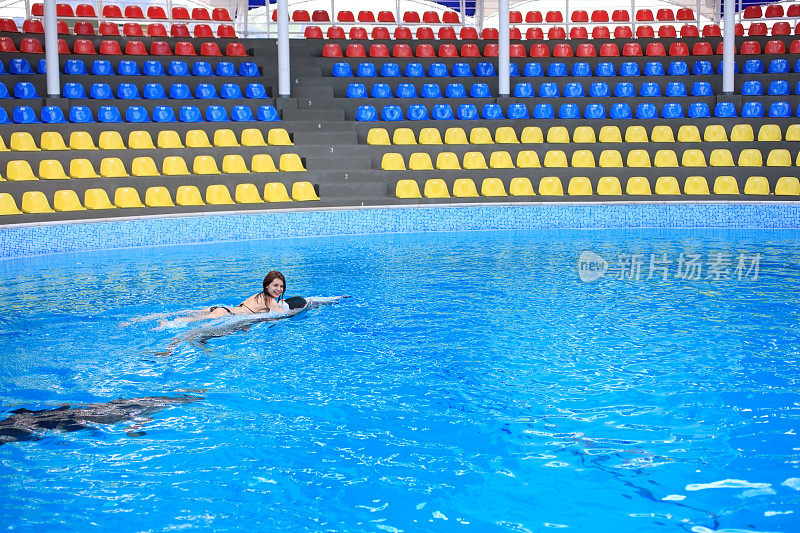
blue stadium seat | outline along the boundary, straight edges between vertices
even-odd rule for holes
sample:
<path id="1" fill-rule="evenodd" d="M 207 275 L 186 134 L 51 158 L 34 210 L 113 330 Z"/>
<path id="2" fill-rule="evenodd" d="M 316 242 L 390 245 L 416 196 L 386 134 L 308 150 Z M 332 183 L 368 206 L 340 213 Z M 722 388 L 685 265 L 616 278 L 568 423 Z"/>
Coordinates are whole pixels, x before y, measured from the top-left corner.
<path id="1" fill-rule="evenodd" d="M 13 98 L 9 92 L 5 84 L 1 82 L 0 83 L 0 99 L 9 99 Z"/>
<path id="2" fill-rule="evenodd" d="M 36 69 L 38 74 L 46 74 L 46 59 L 40 59 L 37 63 L 37 69 Z"/>
<path id="3" fill-rule="evenodd" d="M 645 76 L 665 76 L 665 71 L 663 66 L 660 62 L 652 61 L 645 64 L 644 73 Z"/>
<path id="4" fill-rule="evenodd" d="M 484 98 L 491 97 L 491 93 L 488 85 L 484 83 L 473 83 L 470 89 L 470 97 L 479 98 Z"/>
<path id="5" fill-rule="evenodd" d="M 710 61 L 704 60 L 698 60 L 693 64 L 692 71 L 693 75 L 713 75 L 714 71 L 713 66 Z"/>
<path id="6" fill-rule="evenodd" d="M 357 108 L 356 115 L 356 121 L 377 121 L 377 112 L 374 106 L 370 105 L 362 105 Z"/>
<path id="7" fill-rule="evenodd" d="M 681 82 L 668 82 L 666 88 L 665 92 L 665 96 L 672 97 L 676 97 L 687 96 L 687 91 L 685 85 Z"/>
<path id="8" fill-rule="evenodd" d="M 153 110 L 153 122 L 177 122 L 174 111 L 171 107 L 167 106 L 155 106 Z"/>
<path id="9" fill-rule="evenodd" d="M 446 104 L 435 104 L 432 111 L 432 118 L 435 120 L 453 120 L 454 116 L 453 111 L 450 105 Z"/>
<path id="10" fill-rule="evenodd" d="M 595 75 L 599 77 L 616 77 L 616 69 L 613 63 L 605 61 L 606 62 L 599 62 L 596 67 L 595 71 Z"/>
<path id="11" fill-rule="evenodd" d="M 389 63 L 384 63 L 381 67 L 381 77 L 401 77 L 401 71 L 399 65 L 396 63 L 387 62 Z"/>
<path id="12" fill-rule="evenodd" d="M 687 63 L 684 61 L 673 61 L 669 64 L 668 73 L 671 76 L 685 76 L 689 75 L 689 71 Z"/>
<path id="13" fill-rule="evenodd" d="M 49 105 L 47 106 L 43 106 L 42 110 L 41 115 L 42 122 L 47 123 L 65 123 L 66 121 L 65 117 L 60 107 Z"/>
<path id="14" fill-rule="evenodd" d="M 113 67 L 110 61 L 106 60 L 94 60 L 92 64 L 91 71 L 92 75 L 113 75 L 114 73 Z M 65 72 L 66 70 L 66 64 L 65 66 Z M 69 62 L 70 60 L 66 60 Z"/>
<path id="15" fill-rule="evenodd" d="M 402 109 L 399 105 L 392 104 L 383 106 L 381 116 L 381 120 L 386 121 L 400 121 L 404 120 Z"/>
<path id="16" fill-rule="evenodd" d="M 489 104 L 484 104 L 481 111 L 481 115 L 483 119 L 503 119 L 504 117 L 500 105 L 495 103 L 487 103 Z"/>
<path id="17" fill-rule="evenodd" d="M 449 75 L 447 67 L 444 63 L 431 63 L 428 69 L 428 76 L 433 77 L 448 77 Z"/>
<path id="18" fill-rule="evenodd" d="M 13 119 L 14 123 L 21 124 L 38 123 L 39 121 L 34 110 L 29 106 L 18 106 L 13 109 L 12 114 Z"/>
<path id="19" fill-rule="evenodd" d="M 763 105 L 759 102 L 745 102 L 742 107 L 741 113 L 741 117 L 753 118 L 762 117 L 764 116 L 764 110 Z"/>
<path id="20" fill-rule="evenodd" d="M 215 87 L 211 84 L 207 83 L 201 83 L 196 86 L 195 93 L 195 97 L 199 99 L 217 99 L 218 97 Z"/>
<path id="21" fill-rule="evenodd" d="M 577 119 L 581 118 L 580 108 L 576 104 L 570 103 L 565 103 L 560 105 L 559 112 L 559 119 Z"/>
<path id="22" fill-rule="evenodd" d="M 347 98 L 363 98 L 367 97 L 367 91 L 365 85 L 361 83 L 349 83 L 346 89 L 346 94 Z"/>
<path id="23" fill-rule="evenodd" d="M 241 89 L 238 84 L 230 83 L 226 83 L 221 86 L 220 91 L 220 96 L 224 99 L 239 99 L 244 98 L 242 94 Z"/>
<path id="24" fill-rule="evenodd" d="M 800 82 L 799 80 L 797 86 L 796 84 L 795 94 L 800 94 Z"/>
<path id="25" fill-rule="evenodd" d="M 497 72 L 496 72 L 493 64 L 488 62 L 480 62 L 476 65 L 475 72 L 476 76 L 480 77 L 484 77 L 497 76 Z"/>
<path id="26" fill-rule="evenodd" d="M 631 97 L 635 96 L 635 88 L 632 82 L 620 82 L 616 84 L 614 94 L 615 97 Z"/>
<path id="27" fill-rule="evenodd" d="M 573 64 L 571 71 L 571 75 L 574 77 L 588 77 L 592 76 L 591 66 L 586 62 L 577 62 Z"/>
<path id="28" fill-rule="evenodd" d="M 192 69 L 192 76 L 206 77 L 214 75 L 213 69 L 210 63 L 205 61 L 198 61 L 193 64 Z"/>
<path id="29" fill-rule="evenodd" d="M 743 83 L 741 93 L 743 95 L 763 95 L 763 87 L 761 81 L 757 80 L 748 80 Z"/>
<path id="30" fill-rule="evenodd" d="M 14 88 L 14 97 L 20 99 L 31 99 L 40 98 L 40 97 L 34 85 L 30 82 L 19 81 L 15 83 Z"/>
<path id="31" fill-rule="evenodd" d="M 87 98 L 83 85 L 75 82 L 66 82 L 62 90 L 62 97 L 67 98 L 78 99 Z"/>
<path id="32" fill-rule="evenodd" d="M 422 98 L 441 98 L 442 96 L 441 88 L 436 84 L 431 83 L 427 83 L 422 85 L 420 93 Z"/>
<path id="33" fill-rule="evenodd" d="M 362 62 L 358 64 L 356 71 L 356 75 L 360 77 L 377 77 L 377 70 L 375 64 L 370 62 Z"/>
<path id="34" fill-rule="evenodd" d="M 85 64 L 83 60 L 75 59 L 67 59 L 64 66 L 64 74 L 73 75 L 83 75 L 88 74 Z M 14 64 L 14 60 L 11 61 L 10 68 L 13 69 Z M 93 73 L 95 73 L 94 70 L 94 64 L 93 67 Z M 108 62 L 109 67 L 111 62 Z"/>
<path id="35" fill-rule="evenodd" d="M 541 85 L 539 89 L 539 97 L 544 98 L 552 98 L 560 96 L 559 88 L 557 84 L 552 82 L 546 82 Z"/>
<path id="36" fill-rule="evenodd" d="M 143 88 L 142 94 L 144 99 L 165 99 L 166 95 L 165 91 L 163 87 L 160 83 L 146 83 Z"/>
<path id="37" fill-rule="evenodd" d="M 768 117 L 792 117 L 792 111 L 790 106 L 788 102 L 782 101 L 777 102 L 773 102 L 770 106 L 768 113 Z"/>
<path id="38" fill-rule="evenodd" d="M 788 60 L 783 58 L 777 58 L 770 61 L 768 68 L 768 73 L 776 73 L 781 74 L 790 72 L 790 66 Z"/>
<path id="39" fill-rule="evenodd" d="M 617 102 L 612 105 L 609 114 L 610 118 L 615 119 L 631 119 L 632 115 L 630 106 L 626 103 Z"/>
<path id="40" fill-rule="evenodd" d="M 101 106 L 98 110 L 98 122 L 105 123 L 117 123 L 122 122 L 122 118 L 119 109 L 115 106 Z"/>
<path id="41" fill-rule="evenodd" d="M 565 85 L 564 92 L 564 97 L 584 97 L 585 95 L 584 88 L 582 84 L 578 82 L 570 82 Z"/>
<path id="42" fill-rule="evenodd" d="M 337 62 L 333 65 L 332 72 L 333 77 L 353 77 L 352 67 L 347 63 L 341 62 Z"/>
<path id="43" fill-rule="evenodd" d="M 136 85 L 131 83 L 120 83 L 117 88 L 117 98 L 124 99 L 140 99 L 139 91 Z"/>
<path id="44" fill-rule="evenodd" d="M 584 111 L 584 115 L 586 119 L 606 119 L 606 114 L 605 107 L 601 104 L 595 103 L 591 103 L 586 106 Z"/>
<path id="45" fill-rule="evenodd" d="M 462 62 L 458 62 L 453 65 L 452 70 L 452 77 L 472 77 L 473 75 L 470 65 Z"/>
<path id="46" fill-rule="evenodd" d="M 548 65 L 547 76 L 550 77 L 564 77 L 568 75 L 568 70 L 565 64 L 560 62 L 555 62 Z"/>
<path id="47" fill-rule="evenodd" d="M 798 59 L 795 64 L 794 66 L 794 70 L 792 70 L 796 73 L 800 73 L 800 59 Z"/>
<path id="48" fill-rule="evenodd" d="M 10 74 L 21 75 L 33 74 L 33 70 L 28 60 L 24 58 L 14 58 L 10 60 L 9 71 Z M 83 74 L 85 74 L 85 65 L 83 65 Z M 81 60 L 81 64 L 83 63 Z"/>
<path id="49" fill-rule="evenodd" d="M 11 119 L 9 118 L 5 108 L 0 107 L 0 124 L 9 124 L 11 123 Z"/>
<path id="50" fill-rule="evenodd" d="M 217 63 L 215 72 L 217 76 L 236 76 L 237 72 L 235 66 L 230 62 L 225 61 Z"/>
<path id="51" fill-rule="evenodd" d="M 684 118 L 684 112 L 681 104 L 672 102 L 673 103 L 665 103 L 662 109 L 662 117 L 667 119 Z"/>
<path id="52" fill-rule="evenodd" d="M 528 77 L 540 77 L 544 76 L 543 67 L 539 62 L 531 62 L 525 64 L 523 68 L 523 76 Z"/>
<path id="53" fill-rule="evenodd" d="M 174 99 L 191 99 L 192 97 L 189 86 L 183 83 L 175 83 L 170 86 L 169 98 Z"/>
<path id="54" fill-rule="evenodd" d="M 637 106 L 636 113 L 636 119 L 653 119 L 658 118 L 658 110 L 654 103 L 641 103 Z"/>
<path id="55" fill-rule="evenodd" d="M 447 98 L 466 98 L 466 91 L 464 86 L 460 83 L 449 83 L 446 88 L 445 94 Z"/>
<path id="56" fill-rule="evenodd" d="M 527 106 L 521 103 L 510 104 L 507 111 L 507 115 L 509 119 L 526 119 L 530 118 Z"/>
<path id="57" fill-rule="evenodd" d="M 211 105 L 206 108 L 205 116 L 205 120 L 209 122 L 227 122 L 229 119 L 226 109 L 220 105 Z"/>
<path id="58" fill-rule="evenodd" d="M 692 86 L 692 96 L 713 96 L 713 90 L 711 84 L 708 82 L 694 82 Z"/>
<path id="59" fill-rule="evenodd" d="M 404 70 L 404 77 L 425 77 L 425 71 L 423 66 L 419 63 L 408 63 Z"/>
<path id="60" fill-rule="evenodd" d="M 590 97 L 610 97 L 610 88 L 606 82 L 593 82 L 590 86 L 589 93 Z"/>
<path id="61" fill-rule="evenodd" d="M 708 118 L 711 116 L 709 106 L 704 102 L 694 102 L 690 104 L 687 115 L 691 118 Z"/>
<path id="62" fill-rule="evenodd" d="M 377 83 L 372 86 L 371 91 L 371 97 L 376 98 L 391 98 L 392 94 L 391 89 L 389 85 L 385 83 Z"/>
<path id="63" fill-rule="evenodd" d="M 413 84 L 409 83 L 401 83 L 397 85 L 396 93 L 396 97 L 401 98 L 418 98 L 416 88 Z"/>
<path id="64" fill-rule="evenodd" d="M 257 64 L 253 62 L 249 61 L 247 62 L 242 62 L 239 66 L 238 73 L 239 71 L 239 76 L 246 77 L 258 77 L 260 74 Z"/>
<path id="65" fill-rule="evenodd" d="M 640 96 L 647 97 L 661 97 L 661 90 L 659 84 L 655 82 L 643 82 L 640 88 Z"/>
<path id="66" fill-rule="evenodd" d="M 555 119 L 555 114 L 552 105 L 548 104 L 535 104 L 533 111 L 533 119 Z"/>
<path id="67" fill-rule="evenodd" d="M 89 107 L 85 106 L 72 106 L 69 113 L 69 121 L 73 123 L 91 123 L 95 122 L 93 116 Z"/>
<path id="68" fill-rule="evenodd" d="M 243 122 L 254 121 L 256 120 L 254 116 L 250 107 L 243 105 L 235 105 L 231 110 L 231 120 L 238 122 Z"/>
<path id="69" fill-rule="evenodd" d="M 723 74 L 723 61 L 720 61 L 717 70 L 717 74 Z M 737 62 L 734 62 L 734 72 L 735 74 L 739 73 L 739 69 L 738 64 Z"/>
<path id="70" fill-rule="evenodd" d="M 517 77 L 520 75 L 519 68 L 515 63 L 510 63 L 509 66 L 509 75 L 512 76 Z"/>
<path id="71" fill-rule="evenodd" d="M 764 69 L 762 61 L 758 59 L 748 59 L 744 64 L 743 73 L 748 74 L 764 73 Z"/>
<path id="72" fill-rule="evenodd" d="M 768 91 L 768 95 L 790 95 L 790 89 L 788 81 L 784 80 L 773 80 L 770 84 Z"/>
<path id="73" fill-rule="evenodd" d="M 478 111 L 474 104 L 460 104 L 457 109 L 456 115 L 458 119 L 465 120 L 474 120 L 479 118 Z"/>
<path id="74" fill-rule="evenodd" d="M 418 104 L 413 104 L 408 107 L 406 114 L 408 120 L 428 120 L 430 119 L 426 105 Z"/>
<path id="75" fill-rule="evenodd" d="M 162 76 L 166 75 L 163 66 L 160 61 L 148 60 L 144 62 L 142 69 L 142 73 L 146 76 Z"/>
<path id="76" fill-rule="evenodd" d="M 190 71 L 188 65 L 183 61 L 174 60 L 169 62 L 168 67 L 168 74 L 172 76 L 190 76 Z"/>
<path id="77" fill-rule="evenodd" d="M 202 116 L 200 110 L 197 106 L 185 105 L 180 108 L 179 113 L 179 118 L 180 122 L 188 123 L 201 122 L 203 121 Z"/>
<path id="78" fill-rule="evenodd" d="M 117 69 L 117 74 L 125 76 L 136 76 L 141 75 L 141 73 L 137 64 L 137 63 L 131 60 L 123 60 L 118 63 Z"/>
<path id="79" fill-rule="evenodd" d="M 732 102 L 718 102 L 715 106 L 714 112 L 714 116 L 719 118 L 736 117 L 737 113 L 735 106 Z"/>
<path id="80" fill-rule="evenodd" d="M 0 61 L 0 74 L 5 74 L 7 73 L 4 66 L 2 61 Z M 7 119 L 7 115 L 6 113 L 6 117 Z"/>
<path id="81" fill-rule="evenodd" d="M 126 109 L 125 118 L 126 122 L 135 123 L 140 123 L 151 122 L 147 111 L 145 107 L 141 106 L 131 106 Z"/>
<path id="82" fill-rule="evenodd" d="M 250 83 L 246 86 L 245 95 L 248 98 L 268 98 L 267 91 L 262 83 Z M 366 97 L 366 91 L 365 94 Z"/>
<path id="83" fill-rule="evenodd" d="M 641 72 L 639 67 L 637 63 L 633 62 L 623 62 L 620 67 L 620 76 L 640 76 Z"/>
<path id="84" fill-rule="evenodd" d="M 527 82 L 520 82 L 515 85 L 514 92 L 514 97 L 534 97 L 535 93 L 532 84 Z"/>

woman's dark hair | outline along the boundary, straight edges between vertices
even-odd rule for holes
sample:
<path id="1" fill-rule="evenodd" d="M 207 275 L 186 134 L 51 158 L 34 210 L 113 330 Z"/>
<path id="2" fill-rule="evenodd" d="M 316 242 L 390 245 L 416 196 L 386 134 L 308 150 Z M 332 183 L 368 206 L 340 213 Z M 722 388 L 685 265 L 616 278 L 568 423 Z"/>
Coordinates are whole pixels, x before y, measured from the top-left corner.
<path id="1" fill-rule="evenodd" d="M 277 271 L 270 271 L 266 276 L 263 281 L 263 288 L 262 297 L 265 303 L 268 301 L 267 287 L 276 279 L 280 279 L 284 285 L 284 291 L 278 299 L 279 302 L 285 293 L 286 289 L 286 282 L 285 278 L 281 272 Z"/>

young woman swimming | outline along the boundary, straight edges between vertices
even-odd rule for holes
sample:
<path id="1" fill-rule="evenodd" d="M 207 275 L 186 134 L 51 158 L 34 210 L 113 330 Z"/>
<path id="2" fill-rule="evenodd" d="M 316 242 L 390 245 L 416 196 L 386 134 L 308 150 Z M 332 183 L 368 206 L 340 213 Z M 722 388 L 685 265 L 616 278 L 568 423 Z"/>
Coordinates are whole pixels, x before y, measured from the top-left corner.
<path id="1" fill-rule="evenodd" d="M 229 315 L 242 315 L 272 312 L 285 313 L 294 308 L 304 306 L 304 302 L 300 305 L 291 305 L 282 299 L 286 286 L 285 276 L 277 271 L 270 271 L 263 280 L 263 291 L 248 298 L 236 307 L 216 306 L 203 309 L 197 313 L 196 318 L 214 318 Z"/>

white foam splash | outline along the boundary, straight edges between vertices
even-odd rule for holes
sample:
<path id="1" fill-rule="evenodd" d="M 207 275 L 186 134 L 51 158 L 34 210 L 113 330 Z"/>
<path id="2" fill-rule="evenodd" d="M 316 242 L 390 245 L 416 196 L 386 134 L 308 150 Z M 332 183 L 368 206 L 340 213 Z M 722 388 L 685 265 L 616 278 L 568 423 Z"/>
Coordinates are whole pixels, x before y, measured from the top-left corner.
<path id="1" fill-rule="evenodd" d="M 800 491 L 800 478 L 789 478 L 782 482 L 781 485 Z"/>
<path id="2" fill-rule="evenodd" d="M 685 499 L 687 497 L 684 495 L 668 495 L 661 499 L 667 501 L 681 501 Z"/>
<path id="3" fill-rule="evenodd" d="M 706 489 L 727 488 L 731 488 L 740 489 L 744 488 L 751 489 L 762 489 L 771 487 L 770 483 L 752 483 L 745 480 L 731 479 L 726 479 L 720 481 L 704 484 L 690 484 L 685 487 L 685 490 L 692 491 L 697 491 Z"/>

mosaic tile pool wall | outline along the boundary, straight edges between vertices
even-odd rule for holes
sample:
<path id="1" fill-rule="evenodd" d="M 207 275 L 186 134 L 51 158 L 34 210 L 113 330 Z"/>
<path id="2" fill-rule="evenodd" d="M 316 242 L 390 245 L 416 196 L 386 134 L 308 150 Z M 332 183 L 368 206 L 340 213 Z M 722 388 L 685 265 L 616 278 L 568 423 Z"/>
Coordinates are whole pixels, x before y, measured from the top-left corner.
<path id="1" fill-rule="evenodd" d="M 800 228 L 800 203 L 737 203 L 697 203 L 565 204 L 479 204 L 451 206 L 356 208 L 320 210 L 303 210 L 205 214 L 196 216 L 154 217 L 11 226 L 0 227 L 0 257 L 4 258 L 76 251 L 162 245 L 300 237 L 436 231 L 557 228 L 573 229 L 636 228 Z"/>

